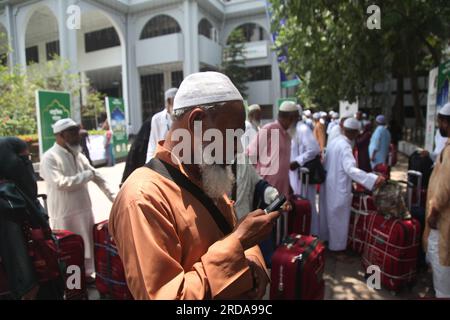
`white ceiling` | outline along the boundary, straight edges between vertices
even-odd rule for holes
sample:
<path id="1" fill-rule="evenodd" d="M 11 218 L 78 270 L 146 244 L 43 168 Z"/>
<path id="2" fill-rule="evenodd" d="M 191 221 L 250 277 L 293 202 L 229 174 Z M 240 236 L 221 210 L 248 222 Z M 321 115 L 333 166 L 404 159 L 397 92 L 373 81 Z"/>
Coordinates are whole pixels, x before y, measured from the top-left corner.
<path id="1" fill-rule="evenodd" d="M 100 69 L 93 71 L 89 71 L 85 73 L 90 82 L 92 86 L 98 89 L 113 88 L 111 87 L 117 86 L 115 82 L 119 83 L 122 79 L 122 74 L 121 67 L 114 67 L 110 68 Z"/>

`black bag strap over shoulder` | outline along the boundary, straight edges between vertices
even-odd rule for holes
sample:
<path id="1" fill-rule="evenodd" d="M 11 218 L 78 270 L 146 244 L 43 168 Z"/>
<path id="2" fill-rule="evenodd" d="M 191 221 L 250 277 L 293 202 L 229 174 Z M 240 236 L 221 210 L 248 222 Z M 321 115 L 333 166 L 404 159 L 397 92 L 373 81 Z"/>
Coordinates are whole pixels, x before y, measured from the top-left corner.
<path id="1" fill-rule="evenodd" d="M 208 211 L 215 222 L 219 228 L 225 236 L 232 232 L 232 228 L 227 221 L 223 215 L 214 203 L 212 199 L 205 194 L 203 190 L 191 181 L 181 172 L 177 169 L 171 165 L 157 158 L 152 158 L 145 166 L 151 169 L 159 174 L 164 177 L 174 182 L 183 189 L 187 191 L 193 195 Z"/>

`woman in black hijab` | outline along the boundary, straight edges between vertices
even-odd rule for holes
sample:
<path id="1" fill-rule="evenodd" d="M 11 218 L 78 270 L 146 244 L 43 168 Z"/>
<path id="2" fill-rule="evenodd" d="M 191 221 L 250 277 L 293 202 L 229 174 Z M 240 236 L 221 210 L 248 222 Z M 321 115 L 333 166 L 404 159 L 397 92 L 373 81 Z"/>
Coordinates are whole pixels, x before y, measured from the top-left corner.
<path id="1" fill-rule="evenodd" d="M 9 292 L 8 298 L 15 299 L 60 299 L 62 295 L 62 284 L 60 278 L 43 283 L 39 283 L 35 268 L 28 252 L 27 239 L 24 232 L 26 226 L 33 228 L 38 228 L 50 234 L 47 215 L 37 199 L 37 185 L 31 160 L 29 158 L 28 145 L 23 141 L 14 137 L 1 137 L 0 142 L 0 256 L 1 260 L 0 271 L 0 277 L 6 275 Z"/>

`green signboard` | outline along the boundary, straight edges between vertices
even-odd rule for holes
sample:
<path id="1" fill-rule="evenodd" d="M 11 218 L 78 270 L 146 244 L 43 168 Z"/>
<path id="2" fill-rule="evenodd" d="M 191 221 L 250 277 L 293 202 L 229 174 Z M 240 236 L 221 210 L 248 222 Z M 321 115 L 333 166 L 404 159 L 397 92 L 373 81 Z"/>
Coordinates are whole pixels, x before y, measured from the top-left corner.
<path id="1" fill-rule="evenodd" d="M 127 156 L 128 152 L 128 140 L 127 136 L 126 123 L 125 108 L 123 99 L 110 97 L 106 97 L 106 106 L 107 114 L 110 126 L 113 136 L 113 149 L 115 158 L 122 158 Z"/>
<path id="2" fill-rule="evenodd" d="M 449 91 L 450 89 L 450 60 L 449 60 L 439 66 L 437 85 L 437 89 L 436 106 L 438 112 L 446 103 L 450 101 Z"/>
<path id="3" fill-rule="evenodd" d="M 46 151 L 52 147 L 55 141 L 55 137 L 53 133 L 53 124 L 59 120 L 62 119 L 71 117 L 71 98 L 70 93 L 64 92 L 50 91 L 36 90 L 36 106 L 39 140 L 39 148 L 41 157 Z"/>
<path id="4" fill-rule="evenodd" d="M 281 87 L 284 88 L 289 88 L 294 87 L 300 85 L 301 81 L 297 78 L 294 79 L 281 82 Z"/>

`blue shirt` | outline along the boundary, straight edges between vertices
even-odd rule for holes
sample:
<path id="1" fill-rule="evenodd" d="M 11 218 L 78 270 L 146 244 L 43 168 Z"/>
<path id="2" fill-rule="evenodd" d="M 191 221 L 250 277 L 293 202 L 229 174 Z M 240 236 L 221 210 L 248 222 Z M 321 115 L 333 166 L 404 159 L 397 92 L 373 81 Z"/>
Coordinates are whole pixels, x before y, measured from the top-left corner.
<path id="1" fill-rule="evenodd" d="M 371 163 L 372 168 L 379 164 L 383 164 L 387 163 L 387 160 L 389 152 L 389 148 L 391 141 L 391 136 L 389 132 L 385 126 L 379 125 L 374 132 L 371 138 L 369 146 L 369 154 L 370 158 L 372 159 L 373 154 L 376 150 L 375 157 L 372 161 L 371 159 Z"/>

